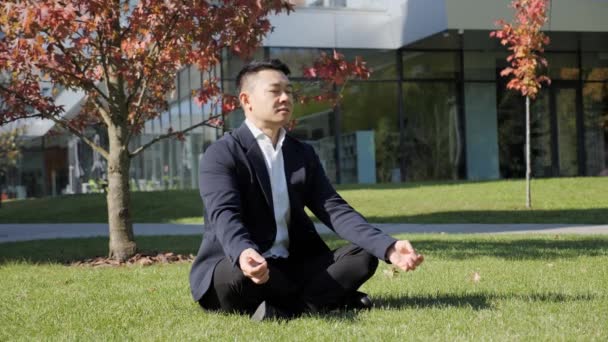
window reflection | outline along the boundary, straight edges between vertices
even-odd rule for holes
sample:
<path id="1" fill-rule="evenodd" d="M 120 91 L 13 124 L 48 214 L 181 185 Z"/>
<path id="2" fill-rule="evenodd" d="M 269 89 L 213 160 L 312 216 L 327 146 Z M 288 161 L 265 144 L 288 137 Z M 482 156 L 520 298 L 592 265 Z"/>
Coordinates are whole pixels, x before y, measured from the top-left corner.
<path id="1" fill-rule="evenodd" d="M 457 79 L 460 67 L 459 56 L 456 51 L 451 52 L 405 51 L 403 55 L 403 64 L 404 78 L 409 79 L 420 79 L 424 78 L 433 79 Z"/>
<path id="2" fill-rule="evenodd" d="M 445 82 L 405 82 L 404 89 L 406 126 L 405 135 L 405 144 L 403 152 L 407 162 L 406 179 L 412 181 L 450 179 L 458 179 L 458 167 L 461 157 L 462 139 L 458 132 L 458 120 L 455 84 Z"/>
<path id="3" fill-rule="evenodd" d="M 586 82 L 583 87 L 583 104 L 584 110 L 586 161 L 587 171 L 587 175 L 594 176 L 602 174 L 607 176 L 608 172 L 608 82 Z"/>
<path id="4" fill-rule="evenodd" d="M 345 165 L 342 166 L 343 176 L 343 182 L 350 183 L 401 182 L 399 166 L 399 131 L 396 82 L 358 82 L 350 84 L 344 95 L 342 109 L 342 132 L 346 143 L 341 147 L 344 151 L 343 159 Z"/>

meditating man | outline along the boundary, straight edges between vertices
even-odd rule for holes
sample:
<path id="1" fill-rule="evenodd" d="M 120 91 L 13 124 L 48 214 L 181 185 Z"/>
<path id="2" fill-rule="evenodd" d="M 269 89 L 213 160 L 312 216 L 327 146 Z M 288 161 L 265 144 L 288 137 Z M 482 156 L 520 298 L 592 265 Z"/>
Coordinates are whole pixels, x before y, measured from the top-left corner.
<path id="1" fill-rule="evenodd" d="M 243 67 L 236 80 L 240 103 L 247 119 L 241 126 L 212 144 L 205 153 L 200 163 L 199 184 L 205 211 L 204 237 L 190 273 L 190 284 L 193 297 L 204 309 L 251 314 L 254 320 L 294 317 L 307 312 L 315 313 L 341 308 L 368 308 L 372 306 L 371 300 L 357 289 L 374 274 L 380 259 L 393 264 L 406 271 L 413 270 L 424 260 L 407 240 L 397 240 L 371 225 L 339 196 L 329 181 L 313 148 L 289 135 L 284 128 L 291 118 L 293 106 L 293 88 L 288 78 L 290 71 L 280 60 L 252 61 Z M 352 244 L 331 251 L 319 236 L 303 207 L 308 207 L 323 223 Z"/>

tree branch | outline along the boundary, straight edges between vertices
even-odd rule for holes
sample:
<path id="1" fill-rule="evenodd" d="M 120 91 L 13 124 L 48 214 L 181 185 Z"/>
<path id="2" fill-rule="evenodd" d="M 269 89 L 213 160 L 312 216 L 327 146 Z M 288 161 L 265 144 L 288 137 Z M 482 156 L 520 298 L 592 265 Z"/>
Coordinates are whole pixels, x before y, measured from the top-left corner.
<path id="1" fill-rule="evenodd" d="M 148 55 L 144 57 L 144 61 L 147 59 L 151 58 L 157 53 L 163 50 L 163 44 L 168 37 L 171 32 L 172 32 L 173 28 L 178 21 L 179 17 L 176 15 L 171 18 L 170 26 L 165 30 L 164 36 L 159 40 L 154 42 L 154 46 L 150 49 Z M 147 77 L 146 76 L 143 69 L 142 74 L 136 81 L 132 92 L 127 99 L 127 103 L 130 104 L 133 99 L 138 92 L 139 88 Z M 153 64 L 152 69 L 156 66 Z"/>
<path id="2" fill-rule="evenodd" d="M 222 113 L 209 118 L 197 124 L 193 125 L 186 129 L 180 131 L 176 131 L 158 136 L 145 144 L 139 147 L 135 151 L 128 153 L 131 158 L 136 156 L 149 147 L 158 141 L 178 135 L 185 134 L 194 129 L 202 126 L 206 126 L 216 128 L 215 126 L 208 124 L 212 120 L 218 118 L 222 116 Z"/>
<path id="3" fill-rule="evenodd" d="M 141 119 L 142 113 L 141 106 L 143 102 L 145 92 L 147 91 L 147 78 L 145 78 L 143 83 L 138 101 L 135 107 L 136 112 L 133 125 L 137 125 L 140 119 Z M 128 144 L 129 143 L 133 133 L 133 129 L 130 129 L 127 136 L 126 141 L 127 146 Z"/>
<path id="4" fill-rule="evenodd" d="M 109 94 L 108 95 L 104 94 L 99 87 L 95 84 L 95 82 L 91 80 L 87 80 L 86 78 L 81 78 L 76 75 L 66 72 L 71 76 L 77 79 L 87 86 L 99 93 L 106 101 L 110 102 Z M 63 46 L 62 42 L 58 41 L 57 44 L 58 48 L 62 51 L 65 56 L 70 56 L 70 60 L 74 66 L 77 70 L 76 71 L 84 75 L 85 71 L 81 69 L 79 65 L 75 59 L 73 55 L 68 54 L 65 47 Z M 86 60 L 87 58 L 79 51 L 82 58 Z M 44 68 L 48 68 L 46 65 Z M 56 70 L 55 68 L 50 70 Z M 108 88 L 108 94 L 109 90 Z"/>
<path id="5" fill-rule="evenodd" d="M 95 106 L 98 110 L 99 111 L 102 118 L 106 124 L 106 126 L 110 126 L 112 124 L 111 115 L 103 106 L 103 105 L 98 98 L 93 98 L 93 102 Z"/>
<path id="6" fill-rule="evenodd" d="M 35 114 L 23 116 L 14 117 L 7 120 L 4 120 L 4 119 L 0 121 L 0 126 L 23 119 L 36 118 L 43 118 L 43 115 L 39 113 L 37 114 Z"/>
<path id="7" fill-rule="evenodd" d="M 100 59 L 101 61 L 104 74 L 104 82 L 108 93 L 108 97 L 112 97 L 110 96 L 111 90 L 109 80 L 109 74 L 107 60 L 107 53 L 102 52 L 103 48 L 102 50 L 103 43 L 101 40 L 101 33 L 97 30 L 97 35 L 98 41 L 100 45 Z M 108 98 L 107 102 L 109 103 L 111 102 Z"/>
<path id="8" fill-rule="evenodd" d="M 73 134 L 77 136 L 86 143 L 92 148 L 99 153 L 107 160 L 109 159 L 109 152 L 104 149 L 100 146 L 96 144 L 75 128 L 66 121 L 54 117 L 50 117 L 54 122 L 64 128 L 69 130 Z"/>

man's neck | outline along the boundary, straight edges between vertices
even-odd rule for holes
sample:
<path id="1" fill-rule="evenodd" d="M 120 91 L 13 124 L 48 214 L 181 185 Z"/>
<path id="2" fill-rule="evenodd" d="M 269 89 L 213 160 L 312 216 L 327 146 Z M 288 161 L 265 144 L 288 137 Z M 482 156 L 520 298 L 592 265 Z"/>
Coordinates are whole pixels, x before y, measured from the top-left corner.
<path id="1" fill-rule="evenodd" d="M 281 126 L 276 127 L 267 125 L 264 125 L 264 123 L 247 118 L 247 120 L 263 132 L 266 136 L 270 138 L 272 143 L 275 148 L 277 145 L 280 133 Z"/>

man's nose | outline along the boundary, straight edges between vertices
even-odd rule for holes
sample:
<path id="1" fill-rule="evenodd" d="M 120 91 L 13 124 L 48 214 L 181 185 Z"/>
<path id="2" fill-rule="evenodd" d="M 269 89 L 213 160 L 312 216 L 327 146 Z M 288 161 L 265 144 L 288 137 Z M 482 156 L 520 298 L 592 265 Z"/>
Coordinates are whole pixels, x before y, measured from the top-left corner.
<path id="1" fill-rule="evenodd" d="M 280 96 L 279 99 L 280 102 L 291 102 L 292 98 L 290 94 L 286 91 L 282 91 Z"/>

